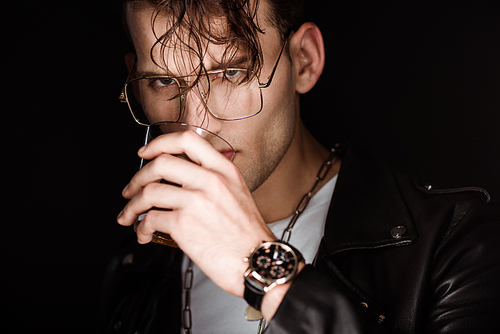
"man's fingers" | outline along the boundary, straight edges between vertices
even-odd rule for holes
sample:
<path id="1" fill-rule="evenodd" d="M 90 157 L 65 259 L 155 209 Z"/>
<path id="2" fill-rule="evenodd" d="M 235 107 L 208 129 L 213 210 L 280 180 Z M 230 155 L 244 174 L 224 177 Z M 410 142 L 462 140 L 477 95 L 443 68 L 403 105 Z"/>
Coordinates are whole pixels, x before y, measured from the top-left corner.
<path id="1" fill-rule="evenodd" d="M 120 214 L 117 220 L 119 224 L 127 226 L 132 225 L 139 215 L 154 208 L 175 210 L 181 206 L 186 199 L 184 198 L 188 195 L 186 190 L 181 191 L 181 189 L 176 186 L 162 183 L 151 183 L 147 185 L 136 195 L 128 202 L 124 209 Z"/>
<path id="2" fill-rule="evenodd" d="M 173 156 L 168 154 L 161 154 L 152 161 L 145 165 L 141 170 L 136 173 L 122 193 L 125 198 L 130 199 L 143 189 L 147 185 L 151 183 L 158 183 L 164 180 L 170 183 L 182 186 L 189 177 L 200 171 L 198 166 L 182 158 Z"/>
<path id="3" fill-rule="evenodd" d="M 153 233 L 160 231 L 168 234 L 170 230 L 170 223 L 175 221 L 176 212 L 172 211 L 166 211 L 152 210 L 147 213 L 142 221 L 138 225 L 136 229 L 137 238 L 138 242 L 142 244 L 149 243 L 152 239 Z"/>
<path id="4" fill-rule="evenodd" d="M 209 169 L 220 169 L 221 165 L 226 165 L 229 161 L 222 153 L 226 152 L 229 148 L 225 146 L 219 145 L 215 142 L 211 144 L 193 131 L 184 131 L 160 136 L 156 138 L 147 145 L 138 153 L 141 158 L 151 160 L 162 154 L 184 154 L 192 161 L 197 164 Z"/>

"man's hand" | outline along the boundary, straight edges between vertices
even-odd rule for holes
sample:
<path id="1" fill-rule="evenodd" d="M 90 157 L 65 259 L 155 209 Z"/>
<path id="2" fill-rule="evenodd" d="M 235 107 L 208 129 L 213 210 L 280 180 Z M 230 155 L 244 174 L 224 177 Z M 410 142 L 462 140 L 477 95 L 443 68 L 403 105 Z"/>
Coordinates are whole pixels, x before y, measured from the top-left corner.
<path id="1" fill-rule="evenodd" d="M 149 211 L 145 218 L 137 228 L 137 236 L 140 243 L 150 242 L 155 231 L 169 233 L 179 246 L 215 284 L 224 290 L 239 297 L 243 297 L 244 287 L 243 274 L 249 265 L 242 260 L 249 255 L 251 250 L 263 241 L 271 241 L 277 239 L 266 225 L 238 168 L 206 141 L 192 131 L 186 131 L 160 136 L 139 151 L 139 157 L 152 161 L 138 171 L 123 191 L 123 196 L 130 200 L 118 217 L 118 223 L 127 226 L 132 224 L 140 214 Z M 191 162 L 172 155 L 186 153 Z M 182 186 L 159 183 L 162 179 Z"/>

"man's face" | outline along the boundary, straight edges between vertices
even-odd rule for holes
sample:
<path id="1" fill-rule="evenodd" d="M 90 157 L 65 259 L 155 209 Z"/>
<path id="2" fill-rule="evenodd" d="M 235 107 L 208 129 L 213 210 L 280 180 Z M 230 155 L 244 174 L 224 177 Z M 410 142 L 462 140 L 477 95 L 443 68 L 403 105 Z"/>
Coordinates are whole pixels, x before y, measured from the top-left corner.
<path id="1" fill-rule="evenodd" d="M 236 151 L 234 162 L 239 168 L 250 190 L 255 191 L 275 170 L 292 141 L 297 119 L 298 107 L 291 62 L 287 56 L 283 54 L 270 87 L 262 90 L 263 102 L 263 110 L 257 115 L 246 119 L 234 121 L 223 121 L 215 119 L 205 109 L 198 95 L 192 91 L 186 95 L 185 108 L 180 120 L 184 122 L 205 128 L 217 134 L 229 142 Z M 166 17 L 160 16 L 155 22 L 154 33 L 151 24 L 153 8 L 145 8 L 138 10 L 127 10 L 128 24 L 137 55 L 137 63 L 136 68 L 138 73 L 181 76 L 192 74 L 199 62 L 193 55 L 180 48 L 174 48 L 169 44 L 162 53 L 157 45 L 153 50 L 153 56 L 156 62 L 151 59 L 151 49 L 157 40 L 155 36 L 161 36 L 166 30 Z M 266 34 L 259 34 L 264 60 L 260 78 L 260 82 L 266 82 L 276 61 L 282 45 L 277 30 L 267 26 L 263 17 L 267 4 L 263 3 L 259 8 L 259 22 Z M 204 68 L 211 69 L 220 68 L 221 57 L 227 46 L 209 44 L 203 60 Z M 167 68 L 158 65 L 167 64 Z M 216 24 L 213 28 L 221 27 Z"/>

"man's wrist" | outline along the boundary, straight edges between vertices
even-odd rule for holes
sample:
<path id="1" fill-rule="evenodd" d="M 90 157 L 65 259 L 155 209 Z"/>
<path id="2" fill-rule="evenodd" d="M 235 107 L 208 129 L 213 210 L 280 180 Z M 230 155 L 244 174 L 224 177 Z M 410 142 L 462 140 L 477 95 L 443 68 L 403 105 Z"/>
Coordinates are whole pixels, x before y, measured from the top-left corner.
<path id="1" fill-rule="evenodd" d="M 304 259 L 300 252 L 291 245 L 282 241 L 277 241 L 265 242 L 255 248 L 247 259 L 249 266 L 244 274 L 245 284 L 244 298 L 253 309 L 263 312 L 263 301 L 265 296 L 270 295 L 266 302 L 269 306 L 266 318 L 270 319 L 274 314 L 289 288 L 289 283 L 297 276 L 299 271 L 304 267 Z M 254 318 L 249 314 L 247 314 L 247 319 Z"/>

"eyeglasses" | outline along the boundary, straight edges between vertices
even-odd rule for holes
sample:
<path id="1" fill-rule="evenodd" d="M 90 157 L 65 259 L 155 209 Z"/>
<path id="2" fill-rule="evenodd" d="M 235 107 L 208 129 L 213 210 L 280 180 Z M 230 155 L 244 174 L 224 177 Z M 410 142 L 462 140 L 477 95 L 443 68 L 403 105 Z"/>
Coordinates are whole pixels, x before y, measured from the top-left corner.
<path id="1" fill-rule="evenodd" d="M 199 76 L 197 74 L 178 77 L 168 76 L 144 76 L 132 78 L 136 65 L 136 61 L 129 73 L 119 98 L 121 102 L 127 103 L 133 117 L 138 124 L 147 126 L 160 121 L 178 121 L 185 107 L 186 94 L 195 88 L 205 109 L 209 111 L 211 115 L 217 119 L 227 121 L 239 120 L 251 117 L 260 113 L 263 107 L 262 89 L 270 86 L 287 41 L 285 41 L 280 51 L 278 58 L 266 83 L 261 83 L 258 77 L 254 73 L 243 68 L 230 68 L 208 71 Z M 194 86 L 186 84 L 187 78 L 198 77 Z"/>

